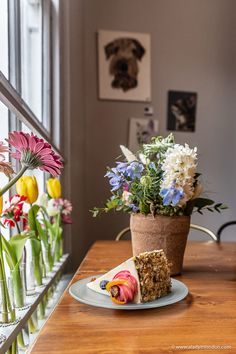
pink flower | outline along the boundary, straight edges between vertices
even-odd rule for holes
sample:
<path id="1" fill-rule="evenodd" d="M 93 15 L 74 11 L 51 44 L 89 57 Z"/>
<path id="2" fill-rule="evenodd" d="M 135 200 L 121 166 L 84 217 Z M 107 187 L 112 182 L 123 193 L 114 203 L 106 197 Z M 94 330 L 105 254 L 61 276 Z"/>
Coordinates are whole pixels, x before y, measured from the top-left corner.
<path id="1" fill-rule="evenodd" d="M 39 168 L 40 170 L 49 172 L 51 175 L 55 176 L 60 174 L 60 170 L 63 166 L 60 157 L 52 150 L 52 146 L 32 133 L 30 134 L 22 132 L 17 132 L 15 131 L 9 134 L 9 138 L 7 141 L 15 148 L 15 152 L 11 153 L 12 157 L 16 159 L 21 161 L 22 165 L 23 165 L 30 169 L 34 169 Z"/>
<path id="2" fill-rule="evenodd" d="M 65 224 L 72 224 L 72 220 L 70 216 L 68 215 L 62 214 L 62 222 Z"/>
<path id="3" fill-rule="evenodd" d="M 72 205 L 70 201 L 66 199 L 60 198 L 56 199 L 50 199 L 48 205 L 47 211 L 49 215 L 50 216 L 54 216 L 58 214 L 59 211 L 60 213 L 62 222 L 65 224 L 72 224 L 72 220 L 70 216 L 70 215 L 72 211 Z M 51 205 L 52 203 L 52 207 Z"/>
<path id="4" fill-rule="evenodd" d="M 0 152 L 1 156 L 5 157 L 1 154 L 4 153 L 5 153 L 9 151 L 8 147 L 5 145 L 4 146 L 4 142 L 0 141 Z"/>
<path id="5" fill-rule="evenodd" d="M 69 215 L 72 211 L 72 204 L 69 200 L 65 199 L 63 199 L 63 205 L 62 214 L 67 215 Z"/>
<path id="6" fill-rule="evenodd" d="M 4 173 L 7 177 L 10 177 L 14 172 L 14 170 L 12 168 L 10 163 L 9 162 L 5 162 L 5 156 L 2 154 L 9 151 L 8 147 L 2 142 L 0 140 L 0 172 Z"/>
<path id="7" fill-rule="evenodd" d="M 61 198 L 57 198 L 59 199 L 54 199 L 54 202 L 57 207 L 59 207 L 60 210 L 62 215 L 64 214 L 65 215 L 69 215 L 72 211 L 72 204 L 69 200 Z"/>

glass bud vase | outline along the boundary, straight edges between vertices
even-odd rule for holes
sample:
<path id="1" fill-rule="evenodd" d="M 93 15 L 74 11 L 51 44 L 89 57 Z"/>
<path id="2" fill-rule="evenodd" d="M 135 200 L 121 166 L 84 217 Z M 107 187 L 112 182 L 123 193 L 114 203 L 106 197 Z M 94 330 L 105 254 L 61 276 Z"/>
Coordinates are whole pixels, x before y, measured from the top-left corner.
<path id="1" fill-rule="evenodd" d="M 24 268 L 18 266 L 13 270 L 11 272 L 11 277 L 13 290 L 14 296 L 14 304 L 16 308 L 21 308 L 25 306 L 26 304 L 26 298 L 25 279 Z"/>
<path id="2" fill-rule="evenodd" d="M 53 267 L 53 259 L 51 251 L 51 245 L 49 244 L 45 245 L 42 241 L 42 251 L 43 261 L 46 269 L 46 273 L 47 275 L 52 271 Z"/>
<path id="3" fill-rule="evenodd" d="M 35 310 L 32 315 L 31 317 L 28 321 L 28 325 L 29 333 L 32 334 L 33 334 L 38 331 L 38 321 L 37 310 Z"/>
<path id="4" fill-rule="evenodd" d="M 11 316 L 8 305 L 9 303 L 10 301 L 12 305 L 11 297 L 9 293 L 7 285 L 5 281 L 4 280 L 0 280 L 0 323 L 7 323 L 11 321 Z M 6 287 L 7 289 L 8 295 L 6 299 Z"/>
<path id="5" fill-rule="evenodd" d="M 24 267 L 20 266 L 16 266 L 13 271 L 12 269 L 11 271 L 11 275 L 8 279 L 8 285 L 10 297 L 15 308 L 16 309 L 17 317 L 19 316 L 20 318 L 20 312 L 22 308 L 26 305 L 26 299 L 25 278 Z M 17 339 L 18 346 L 23 350 L 27 350 L 28 340 L 27 332 L 22 329 L 22 331 L 18 334 Z"/>
<path id="6" fill-rule="evenodd" d="M 36 291 L 35 287 L 35 283 L 34 268 L 34 264 L 32 260 L 29 262 L 28 263 L 26 269 L 26 274 L 25 272 L 26 278 L 26 294 L 29 296 L 34 295 Z"/>

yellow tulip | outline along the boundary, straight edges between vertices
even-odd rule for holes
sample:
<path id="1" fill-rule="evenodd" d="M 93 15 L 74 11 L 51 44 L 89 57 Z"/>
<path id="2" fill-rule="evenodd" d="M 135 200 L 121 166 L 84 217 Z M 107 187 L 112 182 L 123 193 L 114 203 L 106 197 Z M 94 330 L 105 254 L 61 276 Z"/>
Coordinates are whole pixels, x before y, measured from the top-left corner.
<path id="1" fill-rule="evenodd" d="M 47 181 L 47 191 L 50 197 L 56 199 L 61 197 L 61 185 L 60 181 L 56 178 L 49 178 Z"/>
<path id="2" fill-rule="evenodd" d="M 4 197 L 0 196 L 0 215 L 2 213 L 3 205 L 3 198 Z"/>
<path id="3" fill-rule="evenodd" d="M 31 204 L 33 204 L 38 198 L 38 185 L 35 176 L 23 176 L 17 181 L 16 186 L 16 190 L 19 195 L 27 197 L 27 202 Z"/>

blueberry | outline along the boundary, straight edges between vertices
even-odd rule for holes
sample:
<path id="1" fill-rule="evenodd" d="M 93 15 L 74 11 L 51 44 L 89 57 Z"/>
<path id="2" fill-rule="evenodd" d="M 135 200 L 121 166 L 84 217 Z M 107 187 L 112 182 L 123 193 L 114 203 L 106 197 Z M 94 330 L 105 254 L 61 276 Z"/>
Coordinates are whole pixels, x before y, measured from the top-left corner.
<path id="1" fill-rule="evenodd" d="M 100 283 L 100 288 L 103 290 L 107 289 L 106 288 L 106 286 L 109 281 L 105 280 L 102 280 Z"/>

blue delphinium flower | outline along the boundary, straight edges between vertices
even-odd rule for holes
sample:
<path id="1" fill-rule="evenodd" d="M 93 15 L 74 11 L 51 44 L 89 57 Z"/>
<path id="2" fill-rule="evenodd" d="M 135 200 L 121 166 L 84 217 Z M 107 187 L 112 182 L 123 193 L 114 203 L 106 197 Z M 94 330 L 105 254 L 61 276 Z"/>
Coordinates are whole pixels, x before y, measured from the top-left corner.
<path id="1" fill-rule="evenodd" d="M 127 185 L 127 178 L 133 180 L 136 178 L 141 178 L 141 175 L 144 168 L 142 164 L 137 162 L 133 162 L 129 163 L 125 162 L 117 162 L 117 166 L 111 169 L 106 173 L 105 177 L 109 177 L 109 182 L 112 187 L 111 192 L 112 190 L 112 192 L 117 190 L 124 185 Z"/>
<path id="2" fill-rule="evenodd" d="M 112 168 L 111 170 L 106 173 L 105 177 L 107 177 L 109 178 L 109 182 L 112 187 L 111 192 L 112 190 L 112 192 L 117 190 L 121 187 L 124 182 L 124 180 L 123 178 L 119 173 L 116 168 Z"/>
<path id="3" fill-rule="evenodd" d="M 126 172 L 127 176 L 131 178 L 131 179 L 140 178 L 141 178 L 142 173 L 144 168 L 142 164 L 138 162 L 131 162 L 129 166 L 127 167 Z"/>
<path id="4" fill-rule="evenodd" d="M 139 207 L 134 204 L 130 204 L 127 206 L 131 209 L 133 209 L 131 210 L 135 213 L 139 211 Z"/>
<path id="5" fill-rule="evenodd" d="M 170 188 L 165 188 L 160 191 L 160 195 L 163 199 L 163 205 L 167 206 L 171 204 L 174 206 L 175 206 L 179 203 L 180 199 L 184 196 L 184 192 L 183 191 L 176 188 L 175 187 L 173 184 Z"/>
<path id="6" fill-rule="evenodd" d="M 118 175 L 114 176 L 115 177 L 111 178 L 109 182 L 110 182 L 110 184 L 112 187 L 111 191 L 115 191 L 117 190 L 122 186 L 123 182 L 123 178 L 120 176 L 116 176 Z"/>
<path id="7" fill-rule="evenodd" d="M 129 163 L 125 162 L 117 162 L 117 166 L 116 168 L 118 172 L 125 174 L 126 172 L 127 166 L 128 168 Z"/>
<path id="8" fill-rule="evenodd" d="M 117 174 L 117 169 L 115 168 L 113 168 L 108 171 L 107 172 L 104 177 L 106 177 L 110 178 L 115 177 L 113 176 Z"/>
<path id="9" fill-rule="evenodd" d="M 156 166 L 154 162 L 150 162 L 149 167 L 150 168 L 154 170 L 156 173 L 157 171 L 157 170 Z"/>

